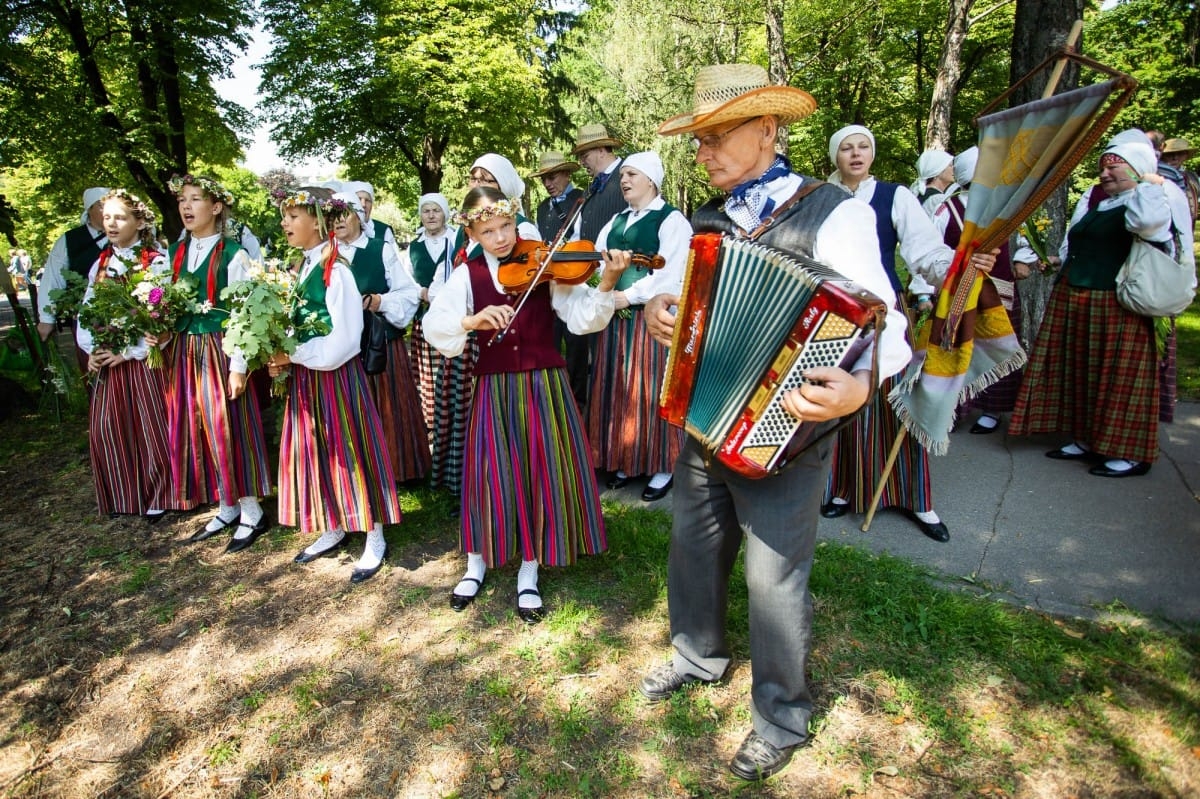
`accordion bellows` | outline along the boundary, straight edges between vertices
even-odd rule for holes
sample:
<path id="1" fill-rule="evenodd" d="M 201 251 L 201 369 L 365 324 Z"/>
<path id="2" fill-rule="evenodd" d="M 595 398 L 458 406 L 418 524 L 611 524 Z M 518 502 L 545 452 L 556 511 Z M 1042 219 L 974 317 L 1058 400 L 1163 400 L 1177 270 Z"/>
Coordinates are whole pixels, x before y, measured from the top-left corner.
<path id="1" fill-rule="evenodd" d="M 778 472 L 832 423 L 801 423 L 781 406 L 782 394 L 802 384 L 805 371 L 817 366 L 850 367 L 859 357 L 886 313 L 886 303 L 822 264 L 746 240 L 736 240 L 711 232 L 693 236 L 660 403 L 660 414 L 671 423 L 683 427 L 723 464 L 745 477 L 760 478 Z"/>

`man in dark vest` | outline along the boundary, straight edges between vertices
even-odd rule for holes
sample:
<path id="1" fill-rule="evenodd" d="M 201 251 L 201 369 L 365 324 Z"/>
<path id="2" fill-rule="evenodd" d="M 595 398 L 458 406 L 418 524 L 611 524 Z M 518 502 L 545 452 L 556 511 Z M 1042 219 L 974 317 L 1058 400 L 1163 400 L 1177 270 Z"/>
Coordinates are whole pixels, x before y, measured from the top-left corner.
<path id="1" fill-rule="evenodd" d="M 536 222 L 543 241 L 553 242 L 574 211 L 577 203 L 583 196 L 583 190 L 574 186 L 571 180 L 573 173 L 579 170 L 580 164 L 567 160 L 562 153 L 552 151 L 541 154 L 538 169 L 530 174 L 530 178 L 539 178 L 548 195 L 536 208 Z"/>
<path id="2" fill-rule="evenodd" d="M 109 189 L 104 187 L 91 187 L 83 192 L 83 211 L 79 225 L 68 230 L 56 240 L 47 259 L 39 287 L 38 332 L 44 341 L 56 330 L 56 313 L 50 297 L 50 291 L 64 288 L 66 284 L 65 272 L 71 271 L 86 279 L 91 268 L 108 242 L 103 229 L 103 197 L 109 193 Z"/>
<path id="3" fill-rule="evenodd" d="M 806 673 L 813 610 L 808 581 L 812 567 L 821 499 L 830 472 L 831 437 L 799 453 L 782 471 L 761 479 L 747 479 L 725 467 L 690 434 L 674 469 L 674 513 L 668 572 L 668 597 L 674 660 L 650 671 L 640 682 L 641 693 L 652 701 L 664 700 L 687 683 L 718 681 L 732 659 L 725 628 L 728 582 L 739 547 L 745 540 L 745 578 L 748 585 L 753 727 L 728 766 L 735 775 L 746 780 L 764 779 L 785 767 L 796 748 L 806 742 L 813 705 Z M 658 128 L 661 135 L 690 134 L 711 184 L 724 193 L 696 211 L 691 222 L 696 233 L 718 231 L 819 261 L 878 296 L 891 308 L 885 329 L 848 371 L 833 366 L 808 368 L 803 386 L 788 391 L 782 400 L 785 411 L 806 423 L 828 422 L 858 411 L 872 396 L 871 349 L 878 347 L 878 381 L 899 371 L 911 357 L 901 313 L 895 309 L 895 293 L 882 266 L 872 209 L 834 186 L 793 172 L 785 159 L 774 151 L 780 127 L 804 118 L 816 108 L 811 95 L 799 89 L 771 84 L 764 69 L 747 63 L 703 67 L 696 76 L 692 111 L 667 120 Z M 678 296 L 660 295 L 647 302 L 644 312 L 651 335 L 669 346 Z M 745 300 L 765 306 L 774 298 L 763 296 Z"/>

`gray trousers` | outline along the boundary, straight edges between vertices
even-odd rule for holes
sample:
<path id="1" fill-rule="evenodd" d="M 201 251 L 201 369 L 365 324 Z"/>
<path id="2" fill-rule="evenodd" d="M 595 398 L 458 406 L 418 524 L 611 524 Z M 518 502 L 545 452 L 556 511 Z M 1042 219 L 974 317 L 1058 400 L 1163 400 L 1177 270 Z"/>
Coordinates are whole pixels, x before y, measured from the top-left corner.
<path id="1" fill-rule="evenodd" d="M 726 629 L 729 578 L 743 538 L 746 543 L 745 570 L 749 599 L 749 624 L 752 679 L 751 711 L 755 730 L 778 748 L 804 743 L 813 706 L 805 672 L 811 641 L 812 604 L 808 583 L 813 559 L 820 502 L 830 469 L 831 444 L 828 440 L 804 453 L 777 475 L 758 480 L 745 479 L 714 461 L 706 466 L 701 446 L 689 435 L 674 471 L 673 523 L 668 572 L 669 610 L 675 668 L 680 675 L 712 681 L 722 677 L 730 661 Z"/>

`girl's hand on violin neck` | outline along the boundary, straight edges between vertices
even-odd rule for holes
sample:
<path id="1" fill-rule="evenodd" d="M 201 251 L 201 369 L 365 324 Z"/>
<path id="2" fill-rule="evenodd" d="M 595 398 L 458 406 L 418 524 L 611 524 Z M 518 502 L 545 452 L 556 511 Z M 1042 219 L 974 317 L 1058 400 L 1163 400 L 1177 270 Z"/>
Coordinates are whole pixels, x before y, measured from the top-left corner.
<path id="1" fill-rule="evenodd" d="M 597 290 L 603 292 L 614 290 L 621 275 L 631 263 L 632 252 L 619 250 L 609 250 L 602 253 L 604 261 L 604 270 Z"/>
<path id="2" fill-rule="evenodd" d="M 462 321 L 462 325 L 465 330 L 493 330 L 500 329 L 506 326 L 514 316 L 514 308 L 508 305 L 494 305 L 486 307 L 471 315 L 465 316 Z"/>

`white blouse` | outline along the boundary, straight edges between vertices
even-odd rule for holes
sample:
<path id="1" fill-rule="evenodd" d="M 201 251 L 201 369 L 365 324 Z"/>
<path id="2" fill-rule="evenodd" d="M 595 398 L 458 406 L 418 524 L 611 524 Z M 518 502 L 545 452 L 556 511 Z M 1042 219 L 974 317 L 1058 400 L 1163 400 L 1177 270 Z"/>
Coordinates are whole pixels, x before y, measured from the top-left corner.
<path id="1" fill-rule="evenodd" d="M 381 296 L 380 311 L 391 324 L 398 328 L 405 328 L 413 318 L 420 300 L 420 287 L 404 267 L 394 248 L 384 246 L 382 253 L 385 275 L 389 291 Z M 364 232 L 353 242 L 348 244 L 339 242 L 339 250 L 351 264 L 358 250 L 367 246 L 369 238 Z"/>
<path id="2" fill-rule="evenodd" d="M 680 211 L 675 210 L 663 220 L 658 232 L 660 253 L 666 262 L 662 268 L 651 271 L 624 290 L 625 298 L 630 305 L 641 305 L 656 295 L 664 293 L 677 294 L 681 291 L 687 264 L 693 230 L 690 224 Z M 657 197 L 641 210 L 628 209 L 627 229 L 631 228 L 649 213 L 663 208 L 666 203 L 661 196 Z M 607 249 L 607 239 L 616 217 L 606 223 L 597 236 L 596 247 L 601 251 Z"/>
<path id="3" fill-rule="evenodd" d="M 362 299 L 352 274 L 345 264 L 339 261 L 334 263 L 326 293 L 326 303 L 333 327 L 329 334 L 313 338 L 298 345 L 291 357 L 292 362 L 310 369 L 321 371 L 330 371 L 338 368 L 360 354 L 363 325 Z M 305 252 L 305 259 L 297 279 L 302 281 L 315 269 L 323 269 L 322 253 L 327 245 L 323 242 Z M 323 276 L 317 275 L 314 279 L 320 280 Z"/>

